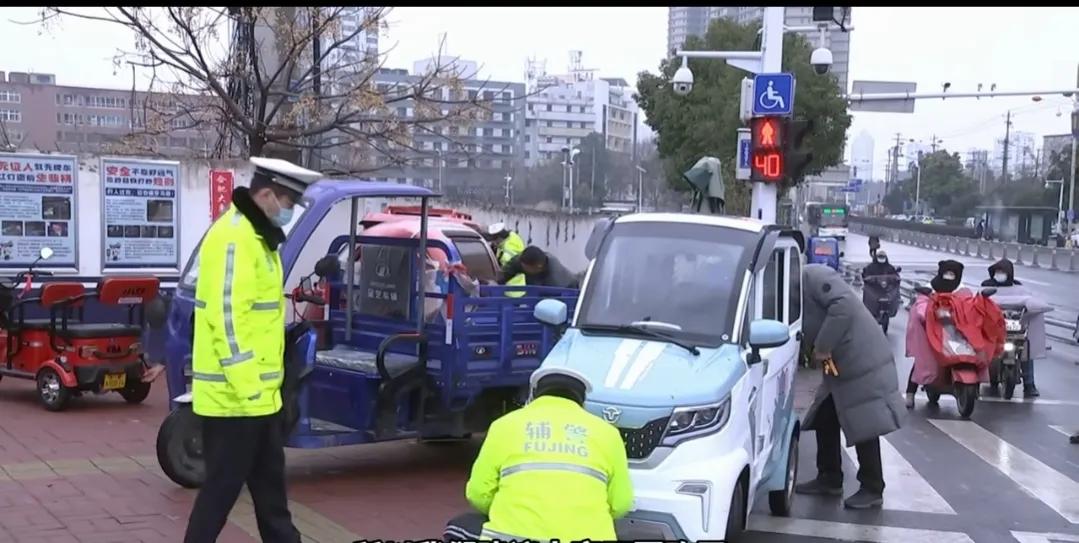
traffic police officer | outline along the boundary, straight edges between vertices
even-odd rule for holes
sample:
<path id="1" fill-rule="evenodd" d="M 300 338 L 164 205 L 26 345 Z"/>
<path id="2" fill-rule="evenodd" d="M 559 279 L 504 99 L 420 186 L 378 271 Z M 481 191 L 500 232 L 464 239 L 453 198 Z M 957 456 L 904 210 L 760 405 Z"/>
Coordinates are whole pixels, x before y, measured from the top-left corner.
<path id="1" fill-rule="evenodd" d="M 526 248 L 524 241 L 517 232 L 508 230 L 504 223 L 494 223 L 488 227 L 487 236 L 495 250 L 496 257 L 501 267 L 507 266 L 513 259 L 521 254 Z M 517 286 L 522 287 L 527 285 L 525 274 L 521 273 L 509 278 L 504 286 Z M 524 291 L 511 291 L 506 293 L 506 297 L 520 297 L 524 296 Z"/>
<path id="2" fill-rule="evenodd" d="M 233 191 L 231 208 L 210 227 L 199 248 L 192 375 L 193 410 L 201 418 L 206 475 L 189 520 L 184 543 L 210 543 L 215 542 L 245 482 L 251 494 L 261 537 L 264 542 L 300 543 L 300 536 L 291 519 L 286 496 L 284 465 L 285 434 L 281 418 L 285 311 L 282 270 L 278 247 L 286 239 L 282 227 L 291 222 L 294 208 L 307 186 L 322 177 L 318 172 L 301 168 L 284 160 L 252 157 L 255 168 L 249 188 L 240 186 Z"/>
<path id="3" fill-rule="evenodd" d="M 466 487 L 466 497 L 478 512 L 462 514 L 448 523 L 444 535 L 445 540 L 549 541 L 616 540 L 614 520 L 625 515 L 632 508 L 633 494 L 624 442 L 616 428 L 584 410 L 583 405 L 590 387 L 586 378 L 566 368 L 544 368 L 532 375 L 533 400 L 529 404 L 498 419 L 490 427 Z"/>

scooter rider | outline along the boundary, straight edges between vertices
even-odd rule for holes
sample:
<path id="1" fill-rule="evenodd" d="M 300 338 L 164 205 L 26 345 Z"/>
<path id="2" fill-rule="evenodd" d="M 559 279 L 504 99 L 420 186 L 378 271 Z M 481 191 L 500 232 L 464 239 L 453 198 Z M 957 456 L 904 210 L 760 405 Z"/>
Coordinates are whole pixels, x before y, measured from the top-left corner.
<path id="1" fill-rule="evenodd" d="M 869 250 L 871 258 L 876 259 L 876 255 L 880 248 L 880 241 L 879 237 L 875 235 L 871 235 L 868 242 L 869 246 Z"/>
<path id="2" fill-rule="evenodd" d="M 617 539 L 613 521 L 625 515 L 632 507 L 633 493 L 624 442 L 616 428 L 584 410 L 583 405 L 591 388 L 586 378 L 571 370 L 556 367 L 538 370 L 531 376 L 533 399 L 527 405 L 500 418 L 491 424 L 466 486 L 466 497 L 477 512 L 461 514 L 446 524 L 444 541 L 500 540 L 505 541 L 583 541 L 608 541 Z"/>
<path id="3" fill-rule="evenodd" d="M 936 358 L 930 348 L 923 323 L 917 322 L 913 309 L 908 322 L 906 337 L 906 356 L 914 359 L 907 383 L 905 398 L 906 407 L 911 410 L 914 406 L 916 393 L 920 382 L 925 383 L 932 381 L 937 372 L 937 365 Z M 934 292 L 943 293 L 952 293 L 961 289 L 964 266 L 961 262 L 953 260 L 940 260 L 937 273 L 930 281 L 930 285 Z M 917 372 L 918 378 L 914 378 Z"/>
<path id="4" fill-rule="evenodd" d="M 1012 287 L 1021 287 L 1022 283 L 1015 278 L 1014 264 L 1009 260 L 1005 258 L 989 266 L 988 271 L 990 277 L 981 283 L 981 287 L 1007 288 L 1011 290 L 1017 290 Z M 1043 348 L 1032 348 L 1020 365 L 1024 390 L 1024 397 L 1036 397 L 1040 395 L 1034 381 L 1034 363 L 1035 353 L 1042 354 L 1046 350 Z M 1045 342 L 1044 331 L 1044 320 L 1040 328 L 1031 324 L 1028 330 L 1029 340 L 1032 347 L 1044 346 Z M 1032 296 L 1028 289 L 1021 288 L 1014 295 Z M 997 390 L 999 383 L 990 381 L 991 390 Z M 1007 296 L 1003 292 L 997 296 Z"/>
<path id="5" fill-rule="evenodd" d="M 890 264 L 887 253 L 883 250 L 879 249 L 873 253 L 873 262 L 862 268 L 862 275 L 863 279 L 867 277 L 875 276 L 892 275 L 899 274 L 894 266 Z"/>

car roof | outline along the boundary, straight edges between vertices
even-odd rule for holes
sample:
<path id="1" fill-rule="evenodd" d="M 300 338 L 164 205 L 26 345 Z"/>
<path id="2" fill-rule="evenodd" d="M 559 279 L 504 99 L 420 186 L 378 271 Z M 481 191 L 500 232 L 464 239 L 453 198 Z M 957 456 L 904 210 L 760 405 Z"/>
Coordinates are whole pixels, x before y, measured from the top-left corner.
<path id="1" fill-rule="evenodd" d="M 671 222 L 728 228 L 757 233 L 764 232 L 768 225 L 760 220 L 742 217 L 681 213 L 637 213 L 619 217 L 615 223 L 665 222 Z"/>

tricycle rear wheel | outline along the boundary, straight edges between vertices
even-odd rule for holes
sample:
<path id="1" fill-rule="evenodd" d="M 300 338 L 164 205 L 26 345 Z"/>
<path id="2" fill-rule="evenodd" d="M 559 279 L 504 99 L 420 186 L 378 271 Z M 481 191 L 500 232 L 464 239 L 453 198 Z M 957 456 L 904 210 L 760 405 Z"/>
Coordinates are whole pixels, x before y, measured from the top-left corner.
<path id="1" fill-rule="evenodd" d="M 149 395 L 151 388 L 151 383 L 140 382 L 130 384 L 119 392 L 126 402 L 132 404 L 138 404 L 144 401 Z"/>
<path id="2" fill-rule="evenodd" d="M 68 405 L 72 396 L 71 390 L 64 386 L 61 377 L 57 371 L 50 367 L 46 367 L 41 369 L 37 375 L 36 380 L 38 396 L 39 400 L 46 409 L 50 411 L 57 412 L 64 410 Z"/>
<path id="3" fill-rule="evenodd" d="M 172 481 L 185 488 L 199 488 L 205 479 L 205 465 L 202 448 L 202 426 L 201 421 L 188 404 L 182 404 L 169 414 L 162 424 L 157 435 L 156 446 L 157 458 L 163 471 Z"/>

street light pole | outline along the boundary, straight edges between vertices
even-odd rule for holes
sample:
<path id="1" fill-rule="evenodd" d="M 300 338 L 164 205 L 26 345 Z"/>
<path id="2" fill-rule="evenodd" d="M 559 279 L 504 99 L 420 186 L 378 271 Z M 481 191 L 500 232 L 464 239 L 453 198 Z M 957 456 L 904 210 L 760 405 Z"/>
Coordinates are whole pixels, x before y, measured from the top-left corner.
<path id="1" fill-rule="evenodd" d="M 511 186 L 512 176 L 508 174 L 504 177 L 505 181 L 505 200 L 507 207 L 512 206 L 512 197 Z"/>
<path id="2" fill-rule="evenodd" d="M 922 166 L 921 164 L 922 154 L 920 150 L 917 155 L 917 165 L 916 188 L 915 211 L 915 215 L 917 216 L 921 213 L 920 202 L 920 187 L 922 175 Z"/>
<path id="3" fill-rule="evenodd" d="M 436 152 L 438 163 L 438 186 L 437 191 L 441 193 L 443 189 L 443 155 L 441 149 L 435 151 Z"/>
<path id="4" fill-rule="evenodd" d="M 637 165 L 636 168 L 638 172 L 638 180 L 637 201 L 638 199 L 637 208 L 637 212 L 642 212 L 643 208 L 643 176 L 646 171 L 643 167 Z"/>
<path id="5" fill-rule="evenodd" d="M 785 11 L 785 7 L 766 7 L 764 11 L 762 32 L 761 73 L 777 73 L 782 71 L 782 57 Z M 752 189 L 751 204 L 752 216 L 768 224 L 774 224 L 776 220 L 778 193 L 778 185 L 771 183 L 755 182 Z"/>

